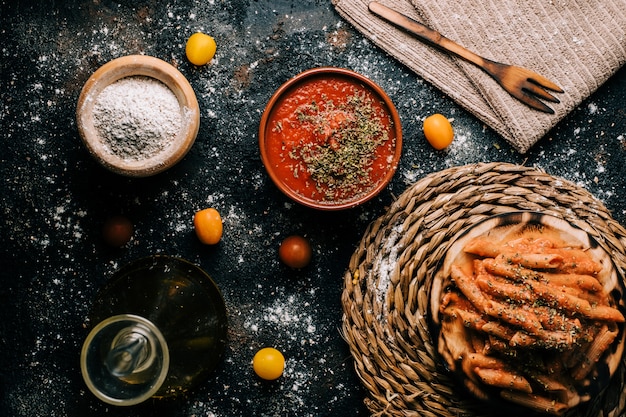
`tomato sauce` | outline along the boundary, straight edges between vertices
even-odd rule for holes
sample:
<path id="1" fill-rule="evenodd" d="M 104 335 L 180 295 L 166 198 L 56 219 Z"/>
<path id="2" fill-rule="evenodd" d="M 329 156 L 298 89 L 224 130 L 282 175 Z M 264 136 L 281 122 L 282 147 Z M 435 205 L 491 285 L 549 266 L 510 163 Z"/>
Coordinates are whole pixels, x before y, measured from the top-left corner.
<path id="1" fill-rule="evenodd" d="M 335 76 L 309 79 L 286 93 L 276 104 L 267 124 L 266 136 L 267 158 L 278 177 L 291 189 L 303 197 L 324 204 L 336 204 L 356 200 L 374 189 L 381 182 L 392 167 L 396 143 L 393 121 L 383 101 L 369 87 L 345 77 Z"/>

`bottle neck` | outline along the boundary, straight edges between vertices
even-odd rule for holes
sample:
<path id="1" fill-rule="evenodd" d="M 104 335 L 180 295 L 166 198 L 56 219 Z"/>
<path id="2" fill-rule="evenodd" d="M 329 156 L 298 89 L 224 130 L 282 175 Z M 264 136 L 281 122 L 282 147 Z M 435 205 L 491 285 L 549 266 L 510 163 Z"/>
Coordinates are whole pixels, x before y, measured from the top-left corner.
<path id="1" fill-rule="evenodd" d="M 101 400 L 114 405 L 132 405 L 141 402 L 154 395 L 165 381 L 169 368 L 169 350 L 162 333 L 149 320 L 135 315 L 123 314 L 106 319 L 97 325 L 90 333 L 84 343 L 81 355 L 81 371 L 89 389 Z"/>

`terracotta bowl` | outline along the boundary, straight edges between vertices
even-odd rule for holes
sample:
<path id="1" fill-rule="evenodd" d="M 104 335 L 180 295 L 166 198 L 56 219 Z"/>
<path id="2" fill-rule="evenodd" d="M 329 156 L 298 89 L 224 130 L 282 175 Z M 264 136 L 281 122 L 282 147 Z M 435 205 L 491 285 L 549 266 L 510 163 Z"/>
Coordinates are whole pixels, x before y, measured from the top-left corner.
<path id="1" fill-rule="evenodd" d="M 190 149 L 194 142 L 199 128 L 199 107 L 194 91 L 184 76 L 173 66 L 158 58 L 141 55 L 131 55 L 115 59 L 100 67 L 86 82 L 79 97 L 76 114 L 78 131 L 89 152 L 98 162 L 111 171 L 122 175 L 134 177 L 145 177 L 159 173 L 171 167 L 180 161 Z M 133 76 L 150 77 L 163 83 L 174 93 L 180 106 L 182 123 L 179 132 L 162 145 L 160 149 L 147 157 L 135 158 L 126 158 L 112 151 L 105 143 L 101 134 L 94 124 L 94 106 L 99 95 L 105 88 L 123 78 Z"/>
<path id="2" fill-rule="evenodd" d="M 259 131 L 259 141 L 261 157 L 268 174 L 277 187 L 291 199 L 305 206 L 322 210 L 338 210 L 351 208 L 370 200 L 386 187 L 395 173 L 401 155 L 402 143 L 402 133 L 400 117 L 391 100 L 381 88 L 367 77 L 346 69 L 330 67 L 322 67 L 308 70 L 285 82 L 274 94 L 269 101 L 262 116 Z M 381 135 L 372 136 L 360 135 L 360 145 L 367 145 L 369 162 L 352 170 L 347 163 L 329 163 L 330 146 L 338 153 L 357 148 L 349 142 L 347 132 L 350 121 L 363 119 L 351 108 L 374 108 L 376 115 L 376 126 L 384 126 L 386 140 L 380 141 Z M 364 101 L 357 106 L 344 103 L 355 99 Z M 354 157 L 346 157 L 337 161 L 358 160 Z M 320 172 L 332 172 L 325 176 L 311 174 Z M 328 88 L 322 97 L 321 92 L 323 88 Z M 351 184 L 346 178 L 353 175 Z M 298 127 L 298 120 L 306 120 Z M 371 143 L 378 143 L 372 151 Z M 362 132 L 369 131 L 358 128 Z M 308 127 L 303 128 L 305 122 Z"/>

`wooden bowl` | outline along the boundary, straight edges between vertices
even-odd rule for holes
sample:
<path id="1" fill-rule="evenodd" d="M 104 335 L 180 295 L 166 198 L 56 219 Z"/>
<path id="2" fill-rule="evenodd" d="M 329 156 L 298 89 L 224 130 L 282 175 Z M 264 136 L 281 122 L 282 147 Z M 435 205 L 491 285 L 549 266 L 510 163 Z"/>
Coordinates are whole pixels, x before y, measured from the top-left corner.
<path id="1" fill-rule="evenodd" d="M 394 175 L 401 155 L 402 141 L 402 131 L 399 116 L 391 100 L 379 86 L 364 76 L 346 69 L 329 67 L 322 67 L 308 70 L 285 82 L 273 95 L 267 105 L 261 119 L 259 131 L 259 142 L 261 157 L 269 176 L 278 188 L 291 199 L 305 206 L 322 210 L 339 210 L 354 207 L 371 199 L 385 188 Z M 363 126 L 373 127 L 376 134 L 357 134 L 358 138 L 348 136 L 348 131 L 369 132 Z M 370 119 L 362 115 L 356 108 L 374 110 Z M 351 150 L 359 149 L 362 145 L 366 150 L 357 157 Z M 367 161 L 358 166 L 354 161 Z M 361 100 L 356 106 L 351 100 Z"/>
<path id="2" fill-rule="evenodd" d="M 80 94 L 76 112 L 78 131 L 89 152 L 101 165 L 118 174 L 134 177 L 145 177 L 159 173 L 173 166 L 183 158 L 193 145 L 199 129 L 199 108 L 195 93 L 186 78 L 173 66 L 158 58 L 141 55 L 130 55 L 112 60 L 101 67 L 87 80 Z M 181 118 L 181 127 L 177 134 L 164 140 L 156 151 L 148 155 L 132 158 L 116 153 L 104 140 L 103 135 L 94 122 L 94 107 L 99 96 L 106 87 L 124 78 L 135 76 L 147 77 L 161 82 L 173 92 L 180 106 Z"/>

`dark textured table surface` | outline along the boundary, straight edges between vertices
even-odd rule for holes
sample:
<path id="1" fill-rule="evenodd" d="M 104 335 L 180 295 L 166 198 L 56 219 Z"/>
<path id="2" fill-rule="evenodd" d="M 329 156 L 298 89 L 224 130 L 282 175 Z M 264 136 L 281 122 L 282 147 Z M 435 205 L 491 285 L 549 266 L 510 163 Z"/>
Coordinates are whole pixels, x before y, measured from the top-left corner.
<path id="1" fill-rule="evenodd" d="M 203 0 L 141 1 L 30 1 L 2 0 L 0 12 L 1 182 L 0 199 L 2 248 L 0 254 L 0 416 L 306 416 L 367 415 L 363 400 L 366 394 L 353 369 L 350 353 L 340 334 L 342 280 L 347 264 L 367 225 L 383 213 L 393 198 L 424 175 L 453 166 L 486 161 L 503 161 L 537 167 L 588 189 L 611 210 L 619 222 L 626 225 L 626 69 L 621 70 L 525 155 L 521 155 L 463 109 L 365 40 L 336 14 L 330 1 Z M 136 407 L 117 408 L 100 403 L 85 387 L 79 371 L 79 356 L 91 302 L 112 273 L 128 262 L 156 252 L 182 257 L 206 269 L 222 290 L 229 316 L 229 340 L 224 360 L 211 378 L 187 395 L 172 401 L 149 401 Z M 401 114 L 405 145 L 401 163 L 391 185 L 377 198 L 355 209 L 331 213 L 314 211 L 291 202 L 278 191 L 264 171 L 258 152 L 258 124 L 265 105 L 275 89 L 298 72 L 317 66 L 347 67 L 372 79 L 386 90 Z M 197 94 L 201 110 L 201 126 L 196 143 L 184 160 L 169 171 L 146 179 L 130 179 L 107 172 L 90 157 L 78 138 L 74 112 L 82 84 L 99 66 L 116 57 L 138 53 L 152 55 L 174 64 L 187 78 Z M 279 262 L 276 251 L 282 238 L 295 233 L 309 237 L 314 249 L 312 265 L 294 273 Z M 277 381 L 269 383 L 256 379 L 249 364 L 255 351 L 267 344 L 281 349 L 287 358 L 286 373 Z M 194 234 L 192 218 L 195 211 L 210 206 L 219 209 L 224 219 L 224 237 L 217 247 L 201 246 Z M 420 122 L 436 111 L 453 119 L 457 139 L 446 151 L 436 152 L 424 140 Z M 209 65 L 198 69 L 187 62 L 183 51 L 187 36 L 199 30 L 213 35 L 218 43 L 217 55 Z M 133 239 L 119 250 L 105 246 L 99 230 L 107 217 L 122 213 L 136 225 Z"/>

